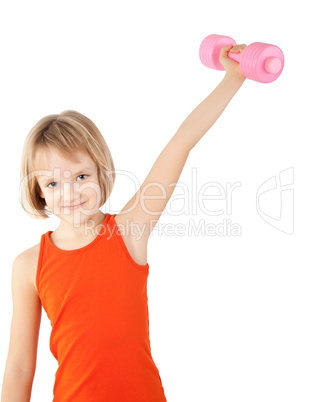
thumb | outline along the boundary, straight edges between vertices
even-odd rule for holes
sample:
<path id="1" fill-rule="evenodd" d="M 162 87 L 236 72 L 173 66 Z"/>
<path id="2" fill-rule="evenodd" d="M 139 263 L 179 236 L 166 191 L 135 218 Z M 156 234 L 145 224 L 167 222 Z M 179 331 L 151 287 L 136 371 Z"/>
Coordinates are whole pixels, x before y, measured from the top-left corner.
<path id="1" fill-rule="evenodd" d="M 222 47 L 221 52 L 225 54 L 229 51 L 230 51 L 230 50 L 233 46 L 234 45 L 230 45 L 228 46 Z"/>

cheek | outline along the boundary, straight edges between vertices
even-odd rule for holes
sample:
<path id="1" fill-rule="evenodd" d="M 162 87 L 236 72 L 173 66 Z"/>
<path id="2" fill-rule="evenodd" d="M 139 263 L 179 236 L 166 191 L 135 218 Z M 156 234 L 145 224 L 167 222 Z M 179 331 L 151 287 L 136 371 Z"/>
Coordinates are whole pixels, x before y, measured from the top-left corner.
<path id="1" fill-rule="evenodd" d="M 99 184 L 92 182 L 88 182 L 90 183 L 85 183 L 84 186 L 82 186 L 80 190 L 81 196 L 82 199 L 87 198 L 85 199 L 90 199 L 94 200 L 92 201 L 97 203 L 100 202 L 101 194 L 101 190 Z"/>
<path id="2" fill-rule="evenodd" d="M 52 208 L 57 205 L 58 205 L 59 201 L 59 193 L 55 191 L 56 192 L 50 191 L 45 191 L 44 194 L 45 198 L 44 196 L 47 205 Z"/>

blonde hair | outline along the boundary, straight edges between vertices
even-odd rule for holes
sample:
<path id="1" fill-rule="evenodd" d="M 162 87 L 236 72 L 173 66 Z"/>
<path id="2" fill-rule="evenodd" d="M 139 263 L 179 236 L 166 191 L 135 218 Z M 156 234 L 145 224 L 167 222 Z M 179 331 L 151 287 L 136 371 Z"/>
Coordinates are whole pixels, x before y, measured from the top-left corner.
<path id="1" fill-rule="evenodd" d="M 35 126 L 31 129 L 26 138 L 23 149 L 22 154 L 20 175 L 21 199 L 21 204 L 26 213 L 33 218 L 40 219 L 46 219 L 51 215 L 45 207 L 47 206 L 45 200 L 40 196 L 41 192 L 40 186 L 34 173 L 36 169 L 36 157 L 37 151 L 45 150 L 49 147 L 53 147 L 64 157 L 76 162 L 75 151 L 87 153 L 96 164 L 101 194 L 100 206 L 103 206 L 110 195 L 115 181 L 115 170 L 112 156 L 106 142 L 98 128 L 90 119 L 76 111 L 70 110 L 66 110 L 59 114 L 54 114 L 46 116 L 39 120 Z"/>

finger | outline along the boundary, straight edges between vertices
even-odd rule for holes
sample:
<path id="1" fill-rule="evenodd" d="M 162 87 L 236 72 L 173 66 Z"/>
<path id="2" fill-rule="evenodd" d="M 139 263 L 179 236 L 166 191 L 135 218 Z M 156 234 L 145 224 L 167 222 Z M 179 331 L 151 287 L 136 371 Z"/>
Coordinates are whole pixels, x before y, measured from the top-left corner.
<path id="1" fill-rule="evenodd" d="M 231 50 L 231 52 L 236 53 L 243 52 L 243 50 L 248 46 L 244 44 L 241 44 L 239 45 L 234 46 Z"/>
<path id="2" fill-rule="evenodd" d="M 221 54 L 225 55 L 230 51 L 233 46 L 231 45 L 223 47 L 221 49 Z"/>

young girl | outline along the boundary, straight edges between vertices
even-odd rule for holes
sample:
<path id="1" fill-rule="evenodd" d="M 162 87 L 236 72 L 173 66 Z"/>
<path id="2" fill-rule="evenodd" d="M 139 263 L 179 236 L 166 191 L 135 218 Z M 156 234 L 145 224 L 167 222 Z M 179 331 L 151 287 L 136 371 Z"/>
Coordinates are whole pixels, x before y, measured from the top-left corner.
<path id="1" fill-rule="evenodd" d="M 99 208 L 104 205 L 112 190 L 115 178 L 113 159 L 104 138 L 91 120 L 75 111 L 66 111 L 58 115 L 50 115 L 41 119 L 28 134 L 23 151 L 21 170 L 22 206 L 31 217 L 45 219 L 49 217 L 49 212 L 59 217 L 60 223 L 56 230 L 43 234 L 39 243 L 18 255 L 14 261 L 12 271 L 13 316 L 11 326 L 10 341 L 2 388 L 2 402 L 30 402 L 32 385 L 36 366 L 37 346 L 41 317 L 42 305 L 51 323 L 50 350 L 58 362 L 53 391 L 55 402 L 165 402 L 166 398 L 159 373 L 151 355 L 147 298 L 147 280 L 149 269 L 147 261 L 147 244 L 149 236 L 174 190 L 170 184 L 177 182 L 190 151 L 215 122 L 245 80 L 237 63 L 227 57 L 227 51 L 242 52 L 246 45 L 222 47 L 220 61 L 226 72 L 222 82 L 186 119 L 161 153 L 138 192 L 132 197 L 119 214 L 103 214 Z M 155 186 L 164 190 L 165 197 L 153 197 Z"/>

